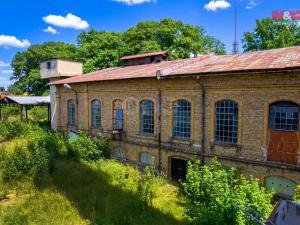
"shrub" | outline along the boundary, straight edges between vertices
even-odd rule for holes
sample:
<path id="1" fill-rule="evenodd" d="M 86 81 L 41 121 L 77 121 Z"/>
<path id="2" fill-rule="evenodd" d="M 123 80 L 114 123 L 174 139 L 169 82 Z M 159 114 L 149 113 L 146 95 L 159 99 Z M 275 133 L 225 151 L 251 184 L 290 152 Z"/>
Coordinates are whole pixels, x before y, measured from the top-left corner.
<path id="1" fill-rule="evenodd" d="M 8 122 L 0 121 L 0 128 L 1 132 L 0 137 L 0 141 L 7 140 L 14 138 L 23 134 L 25 131 L 28 125 L 23 124 L 19 122 Z"/>
<path id="2" fill-rule="evenodd" d="M 70 156 L 76 159 L 86 161 L 93 161 L 101 159 L 103 155 L 103 150 L 104 146 L 100 141 L 96 142 L 94 138 L 87 136 L 84 132 L 80 132 L 79 136 L 75 138 L 70 139 L 69 142 L 69 156 Z"/>
<path id="3" fill-rule="evenodd" d="M 269 214 L 272 209 L 271 201 L 272 199 L 273 193 L 267 192 L 264 188 L 260 187 L 257 179 L 246 179 L 243 175 L 239 175 L 238 171 L 234 169 L 229 169 L 224 167 L 214 159 L 212 166 L 201 166 L 199 161 L 194 164 L 189 163 L 187 177 L 186 181 L 183 184 L 184 193 L 188 198 L 190 202 L 187 207 L 186 213 L 195 224 L 208 225 L 214 224 L 231 225 L 239 225 L 252 224 L 253 222 L 240 211 L 235 206 L 248 206 L 259 212 L 265 216 Z"/>
<path id="4" fill-rule="evenodd" d="M 294 198 L 294 201 L 296 201 L 300 203 L 300 186 L 299 184 L 296 188 L 294 196 L 293 200 Z"/>
<path id="5" fill-rule="evenodd" d="M 113 185 L 118 187 L 123 190 L 126 191 L 136 192 L 138 186 L 140 175 L 139 171 L 134 169 L 134 168 L 127 166 L 124 165 L 116 161 L 110 160 L 104 160 L 99 163 L 99 164 L 102 171 L 109 175 L 109 183 Z"/>
<path id="6" fill-rule="evenodd" d="M 5 164 L 3 172 L 4 178 L 7 180 L 18 179 L 24 176 L 38 176 L 45 175 L 52 171 L 54 167 L 54 159 L 60 156 L 65 148 L 64 141 L 62 135 L 56 133 L 46 129 L 44 129 L 35 125 L 25 124 L 19 123 L 18 126 L 23 134 L 15 144 L 11 153 L 6 156 Z M 10 127 L 7 124 L 6 127 Z"/>
<path id="7" fill-rule="evenodd" d="M 143 204 L 141 209 L 146 209 L 147 206 L 152 206 L 152 202 L 153 200 L 156 196 L 158 191 L 158 187 L 156 178 L 154 174 L 155 173 L 153 168 L 151 167 L 146 167 L 143 175 L 140 180 L 137 191 L 137 194 L 140 200 Z"/>
<path id="8" fill-rule="evenodd" d="M 41 107 L 38 106 L 31 108 L 29 114 L 29 119 L 36 122 L 43 122 L 48 120 L 48 109 L 45 107 Z"/>

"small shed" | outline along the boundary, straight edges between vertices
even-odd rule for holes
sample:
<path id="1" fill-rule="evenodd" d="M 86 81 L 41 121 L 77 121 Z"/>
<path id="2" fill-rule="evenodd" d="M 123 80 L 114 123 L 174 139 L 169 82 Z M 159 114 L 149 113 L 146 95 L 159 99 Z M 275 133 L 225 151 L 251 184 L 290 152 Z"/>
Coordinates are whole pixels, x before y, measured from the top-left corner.
<path id="1" fill-rule="evenodd" d="M 12 106 L 19 105 L 20 107 L 20 120 L 23 121 L 23 111 L 25 107 L 25 118 L 27 122 L 28 120 L 28 108 L 34 106 L 43 106 L 48 107 L 48 120 L 49 122 L 51 117 L 50 102 L 50 96 L 2 96 L 2 98 L 0 98 L 0 119 L 2 119 L 1 107 L 5 105 L 10 105 L 8 106 L 14 105 Z"/>

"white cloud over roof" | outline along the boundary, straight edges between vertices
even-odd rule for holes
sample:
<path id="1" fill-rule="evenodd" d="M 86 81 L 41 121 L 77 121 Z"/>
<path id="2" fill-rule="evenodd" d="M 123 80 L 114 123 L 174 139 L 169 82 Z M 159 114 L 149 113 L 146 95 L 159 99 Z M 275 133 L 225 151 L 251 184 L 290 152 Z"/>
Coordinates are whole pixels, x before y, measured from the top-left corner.
<path id="1" fill-rule="evenodd" d="M 68 13 L 65 17 L 60 15 L 50 15 L 43 17 L 43 19 L 45 22 L 54 26 L 66 28 L 70 28 L 78 30 L 85 29 L 89 27 L 89 25 L 87 21 L 83 20 L 79 17 L 72 14 L 73 13 Z"/>
<path id="2" fill-rule="evenodd" d="M 211 1 L 204 5 L 204 8 L 209 11 L 215 11 L 219 9 L 226 9 L 230 7 L 231 5 L 228 1 L 224 0 L 211 0 Z"/>
<path id="3" fill-rule="evenodd" d="M 14 36 L 4 35 L 0 35 L 0 47 L 11 48 L 9 47 L 22 48 L 26 48 L 30 46 L 31 45 L 29 41 L 26 39 L 20 40 L 18 39 Z"/>
<path id="4" fill-rule="evenodd" d="M 112 1 L 123 3 L 129 5 L 134 5 L 139 4 L 152 2 L 156 2 L 156 0 L 114 0 Z"/>

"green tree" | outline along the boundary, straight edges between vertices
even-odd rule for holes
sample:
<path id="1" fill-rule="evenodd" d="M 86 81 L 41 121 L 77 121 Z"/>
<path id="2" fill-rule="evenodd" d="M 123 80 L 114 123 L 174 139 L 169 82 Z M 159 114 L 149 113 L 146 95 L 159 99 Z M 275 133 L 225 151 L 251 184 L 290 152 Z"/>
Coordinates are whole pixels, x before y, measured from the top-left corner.
<path id="1" fill-rule="evenodd" d="M 44 42 L 46 43 L 31 46 L 27 50 L 22 52 L 18 52 L 14 57 L 12 61 L 11 65 L 13 69 L 13 74 L 11 79 L 16 81 L 13 85 L 9 87 L 9 91 L 16 94 L 20 94 L 26 92 L 30 94 L 37 95 L 41 95 L 48 89 L 47 85 L 48 81 L 40 79 L 39 68 L 41 62 L 46 59 L 52 58 L 73 59 L 77 59 L 77 49 L 74 45 L 68 44 L 61 42 Z"/>
<path id="2" fill-rule="evenodd" d="M 300 28 L 297 24 L 292 22 L 284 23 L 279 23 L 268 18 L 256 21 L 256 26 L 252 32 L 245 32 L 243 40 L 243 47 L 245 51 L 252 51 L 269 49 L 287 47 L 300 45 Z"/>
<path id="3" fill-rule="evenodd" d="M 84 63 L 84 72 L 89 72 L 109 67 L 120 65 L 120 58 L 125 55 L 130 55 L 149 52 L 165 50 L 169 51 L 172 59 L 179 59 L 191 57 L 191 54 L 196 55 L 214 52 L 217 54 L 225 54 L 225 47 L 223 43 L 216 39 L 206 34 L 203 28 L 182 23 L 181 21 L 172 20 L 167 18 L 160 21 L 161 22 L 151 21 L 145 21 L 138 23 L 135 27 L 128 29 L 125 33 L 115 32 L 110 32 L 90 30 L 89 32 L 84 32 L 79 35 L 77 40 L 78 44 L 78 51 L 79 57 Z"/>
<path id="4" fill-rule="evenodd" d="M 236 170 L 223 167 L 220 163 L 215 160 L 211 166 L 201 166 L 199 161 L 194 164 L 189 164 L 186 182 L 183 183 L 184 194 L 189 198 L 190 202 L 187 208 L 187 214 L 192 220 L 194 224 L 209 225 L 213 224 L 218 225 L 244 225 L 253 224 L 253 222 L 240 211 L 235 206 L 248 206 L 260 212 L 265 216 L 269 214 L 272 209 L 271 200 L 273 194 L 260 187 L 257 179 L 247 179 Z"/>
<path id="5" fill-rule="evenodd" d="M 89 72 L 101 69 L 115 66 L 119 65 L 120 58 L 122 54 L 125 44 L 123 41 L 123 34 L 118 32 L 110 32 L 90 30 L 89 32 L 83 32 L 79 35 L 77 39 L 78 45 L 78 55 L 80 59 L 84 62 L 84 72 Z"/>
<path id="6" fill-rule="evenodd" d="M 172 58 L 175 59 L 188 58 L 192 54 L 196 55 L 214 52 L 217 54 L 225 54 L 225 45 L 218 40 L 207 35 L 203 28 L 189 24 L 185 24 L 180 21 L 173 20 L 167 17 L 159 22 L 151 21 L 146 21 L 138 23 L 135 27 L 128 30 L 124 35 L 125 42 L 128 43 L 127 54 L 134 54 L 148 52 L 149 50 L 166 50 L 170 52 Z M 147 49 L 144 47 L 146 42 Z"/>

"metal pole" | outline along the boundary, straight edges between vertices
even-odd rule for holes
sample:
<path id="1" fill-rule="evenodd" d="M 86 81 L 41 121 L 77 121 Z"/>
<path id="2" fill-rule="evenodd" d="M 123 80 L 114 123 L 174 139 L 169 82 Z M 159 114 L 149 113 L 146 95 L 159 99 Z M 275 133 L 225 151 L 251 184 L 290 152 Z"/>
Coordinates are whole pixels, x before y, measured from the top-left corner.
<path id="1" fill-rule="evenodd" d="M 48 107 L 48 123 L 51 124 L 51 109 L 49 104 Z"/>

